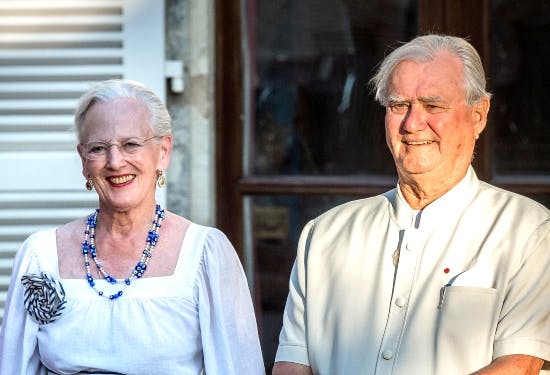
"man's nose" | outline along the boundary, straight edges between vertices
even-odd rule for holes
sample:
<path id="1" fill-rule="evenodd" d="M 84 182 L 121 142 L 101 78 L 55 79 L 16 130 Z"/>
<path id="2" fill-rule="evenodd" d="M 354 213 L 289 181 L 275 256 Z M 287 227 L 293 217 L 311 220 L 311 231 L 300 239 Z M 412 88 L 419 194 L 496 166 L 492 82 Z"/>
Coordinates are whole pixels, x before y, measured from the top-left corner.
<path id="1" fill-rule="evenodd" d="M 427 123 L 426 112 L 422 106 L 423 105 L 416 103 L 412 103 L 409 107 L 407 112 L 402 122 L 402 129 L 410 133 L 421 130 L 425 128 Z"/>

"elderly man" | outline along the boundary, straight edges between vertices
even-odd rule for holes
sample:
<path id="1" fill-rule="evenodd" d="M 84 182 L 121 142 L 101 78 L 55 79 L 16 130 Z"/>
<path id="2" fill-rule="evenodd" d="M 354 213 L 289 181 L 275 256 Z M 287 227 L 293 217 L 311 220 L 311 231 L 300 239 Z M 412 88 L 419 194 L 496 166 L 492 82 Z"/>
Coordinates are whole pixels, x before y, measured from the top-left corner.
<path id="1" fill-rule="evenodd" d="M 352 202 L 336 207 L 308 223 L 303 230 L 290 280 L 290 288 L 273 374 L 404 374 L 408 375 L 537 374 L 550 358 L 550 210 L 527 198 L 479 181 L 471 165 L 476 140 L 485 128 L 491 95 L 486 92 L 482 63 L 475 49 L 462 38 L 427 34 L 401 46 L 386 57 L 373 80 L 377 99 L 386 109 L 385 125 L 387 143 L 396 164 L 399 180 L 396 188 L 382 195 Z"/>

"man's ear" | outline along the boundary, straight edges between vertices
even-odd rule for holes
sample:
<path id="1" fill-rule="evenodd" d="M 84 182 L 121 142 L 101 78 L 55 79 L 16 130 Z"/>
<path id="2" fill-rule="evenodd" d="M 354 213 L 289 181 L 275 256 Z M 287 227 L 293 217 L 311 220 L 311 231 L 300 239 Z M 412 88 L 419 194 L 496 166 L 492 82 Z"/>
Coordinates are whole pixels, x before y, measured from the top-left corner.
<path id="1" fill-rule="evenodd" d="M 488 117 L 488 113 L 490 108 L 490 98 L 487 96 L 485 96 L 478 101 L 478 102 L 473 105 L 473 112 L 472 112 L 474 123 L 474 128 L 475 138 L 478 139 L 480 134 L 481 134 L 486 126 Z"/>

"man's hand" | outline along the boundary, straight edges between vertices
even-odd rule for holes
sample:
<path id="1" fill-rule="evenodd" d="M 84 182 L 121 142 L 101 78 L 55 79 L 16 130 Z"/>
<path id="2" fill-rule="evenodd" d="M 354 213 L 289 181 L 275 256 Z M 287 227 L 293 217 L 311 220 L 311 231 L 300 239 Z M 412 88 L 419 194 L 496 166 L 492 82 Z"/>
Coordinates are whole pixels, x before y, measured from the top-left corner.
<path id="1" fill-rule="evenodd" d="M 508 355 L 496 358 L 487 366 L 471 374 L 472 375 L 538 375 L 544 363 L 544 360 L 533 356 L 518 354 L 514 354 L 512 355 Z"/>
<path id="2" fill-rule="evenodd" d="M 310 367 L 301 364 L 290 362 L 275 362 L 272 373 L 272 375 L 312 375 L 312 371 Z"/>

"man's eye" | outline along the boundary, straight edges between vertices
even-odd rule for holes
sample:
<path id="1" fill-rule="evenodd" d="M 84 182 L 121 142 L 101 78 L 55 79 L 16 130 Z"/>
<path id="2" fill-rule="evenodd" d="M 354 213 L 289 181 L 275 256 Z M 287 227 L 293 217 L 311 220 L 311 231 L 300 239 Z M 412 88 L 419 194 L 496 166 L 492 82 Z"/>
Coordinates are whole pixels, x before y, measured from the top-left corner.
<path id="1" fill-rule="evenodd" d="M 395 113 L 403 113 L 407 111 L 409 106 L 408 105 L 407 103 L 394 103 L 389 105 L 390 109 L 390 110 Z"/>
<path id="2" fill-rule="evenodd" d="M 440 105 L 432 104 L 426 104 L 425 107 L 428 112 L 433 113 L 437 113 L 442 111 L 446 108 Z"/>

